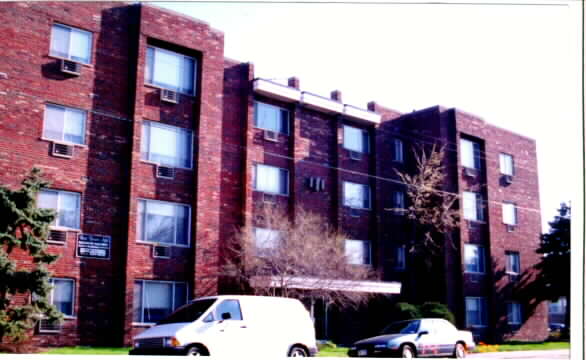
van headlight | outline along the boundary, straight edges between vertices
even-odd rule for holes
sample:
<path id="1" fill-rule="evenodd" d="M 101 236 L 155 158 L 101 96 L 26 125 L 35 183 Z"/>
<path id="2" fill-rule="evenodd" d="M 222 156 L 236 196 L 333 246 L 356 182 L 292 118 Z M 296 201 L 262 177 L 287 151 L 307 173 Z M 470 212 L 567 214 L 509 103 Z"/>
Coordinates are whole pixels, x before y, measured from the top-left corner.
<path id="1" fill-rule="evenodd" d="M 164 338 L 164 346 L 167 347 L 180 347 L 181 345 L 179 341 L 174 337 L 166 337 L 168 338 Z"/>
<path id="2" fill-rule="evenodd" d="M 140 346 L 140 342 L 138 341 L 134 341 L 133 346 L 135 348 L 139 348 Z"/>

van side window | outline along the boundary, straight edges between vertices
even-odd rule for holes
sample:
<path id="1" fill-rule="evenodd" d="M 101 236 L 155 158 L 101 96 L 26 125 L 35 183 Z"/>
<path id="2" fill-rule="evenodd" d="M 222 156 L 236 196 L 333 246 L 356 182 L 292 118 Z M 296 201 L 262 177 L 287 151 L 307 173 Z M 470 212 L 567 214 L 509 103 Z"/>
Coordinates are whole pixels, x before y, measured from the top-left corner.
<path id="1" fill-rule="evenodd" d="M 242 317 L 239 302 L 236 300 L 225 300 L 216 308 L 215 315 L 216 319 L 220 320 L 225 319 L 222 315 L 226 313 L 230 314 L 229 320 L 242 320 Z"/>

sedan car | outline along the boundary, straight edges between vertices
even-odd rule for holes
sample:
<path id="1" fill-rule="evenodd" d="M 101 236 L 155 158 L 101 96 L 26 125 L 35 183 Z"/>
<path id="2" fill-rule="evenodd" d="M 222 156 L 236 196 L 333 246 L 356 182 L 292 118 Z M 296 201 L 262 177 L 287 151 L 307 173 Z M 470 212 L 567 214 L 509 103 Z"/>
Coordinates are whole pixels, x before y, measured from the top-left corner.
<path id="1" fill-rule="evenodd" d="M 469 350 L 475 347 L 471 331 L 460 331 L 446 320 L 426 318 L 395 322 L 390 324 L 381 331 L 381 335 L 355 342 L 348 351 L 349 357 L 399 357 L 404 358 L 427 357 L 442 357 L 451 356 L 457 358 L 464 358 Z"/>

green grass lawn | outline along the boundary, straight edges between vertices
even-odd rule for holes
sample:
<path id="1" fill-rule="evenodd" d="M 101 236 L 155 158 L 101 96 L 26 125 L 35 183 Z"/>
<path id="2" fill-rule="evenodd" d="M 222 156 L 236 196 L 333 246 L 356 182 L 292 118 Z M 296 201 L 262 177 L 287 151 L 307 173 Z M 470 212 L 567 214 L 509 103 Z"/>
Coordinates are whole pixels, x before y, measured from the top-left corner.
<path id="1" fill-rule="evenodd" d="M 317 356 L 320 357 L 347 357 L 347 352 L 348 348 L 343 347 L 339 347 L 335 348 L 328 347 L 320 350 Z"/>
<path id="2" fill-rule="evenodd" d="M 90 355 L 94 354 L 99 355 L 127 355 L 130 349 L 126 347 L 123 348 L 119 347 L 98 347 L 78 346 L 73 347 L 66 347 L 54 348 L 42 353 L 45 354 L 67 354 Z"/>

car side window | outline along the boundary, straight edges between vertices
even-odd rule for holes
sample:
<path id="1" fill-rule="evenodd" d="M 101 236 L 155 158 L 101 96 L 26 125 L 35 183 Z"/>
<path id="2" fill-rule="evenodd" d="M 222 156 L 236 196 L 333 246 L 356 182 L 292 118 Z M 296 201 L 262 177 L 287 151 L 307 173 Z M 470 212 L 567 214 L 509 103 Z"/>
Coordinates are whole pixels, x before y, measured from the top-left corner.
<path id="1" fill-rule="evenodd" d="M 215 313 L 215 318 L 219 320 L 242 320 L 242 316 L 240 306 L 238 300 L 225 300 L 217 306 Z"/>

